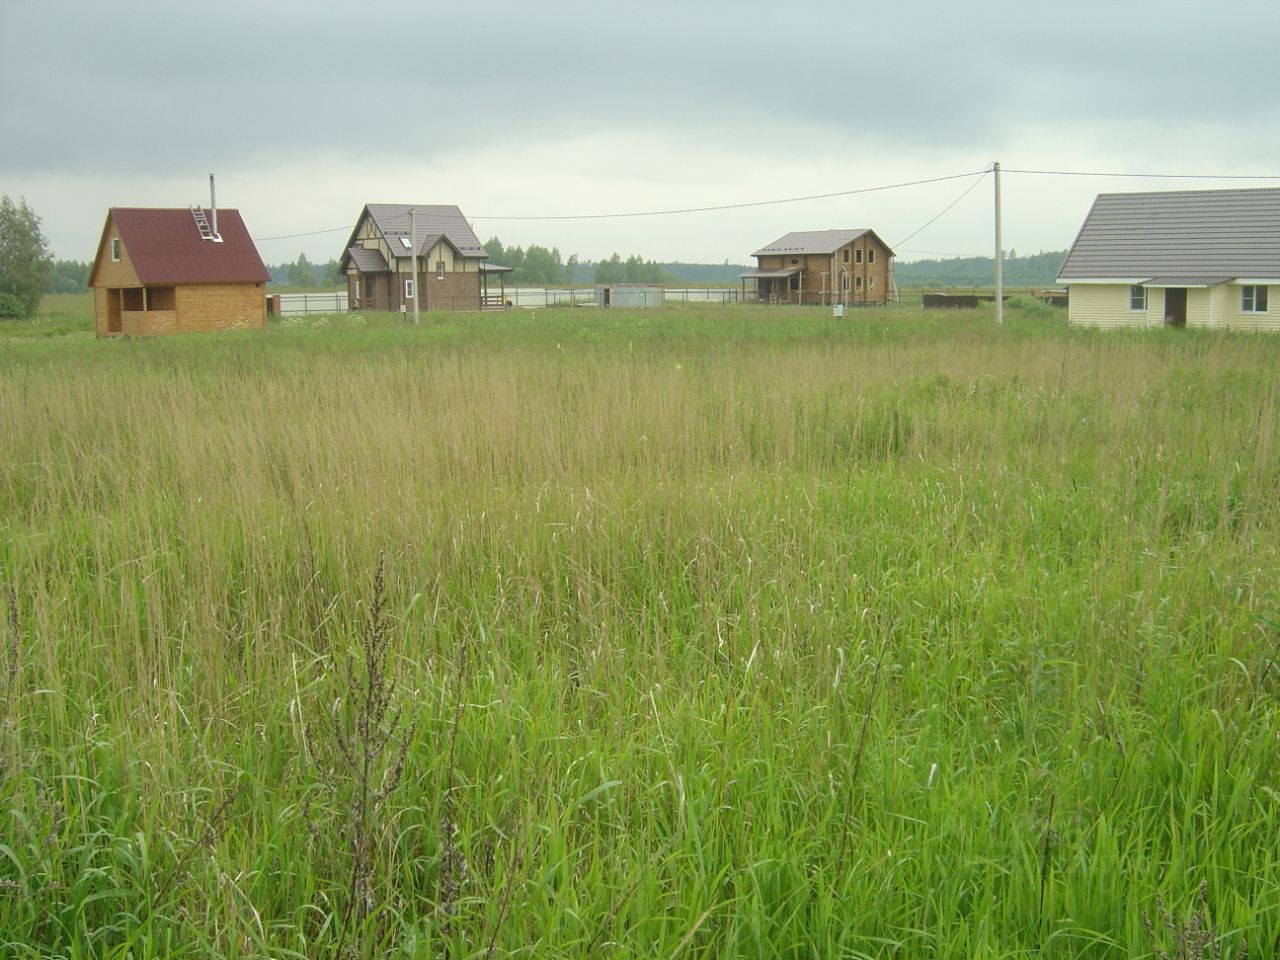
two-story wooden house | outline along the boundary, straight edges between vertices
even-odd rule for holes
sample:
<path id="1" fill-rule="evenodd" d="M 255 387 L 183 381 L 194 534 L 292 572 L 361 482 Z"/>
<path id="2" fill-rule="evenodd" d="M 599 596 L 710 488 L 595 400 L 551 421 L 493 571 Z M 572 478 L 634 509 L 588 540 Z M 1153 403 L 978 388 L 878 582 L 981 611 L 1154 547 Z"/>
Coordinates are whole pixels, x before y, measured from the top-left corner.
<path id="1" fill-rule="evenodd" d="M 893 286 L 892 263 L 894 252 L 870 228 L 791 232 L 755 252 L 757 268 L 740 275 L 743 299 L 778 304 L 883 304 L 892 299 Z"/>
<path id="2" fill-rule="evenodd" d="M 386 311 L 412 310 L 416 296 L 420 310 L 478 310 L 488 305 L 497 306 L 505 302 L 505 275 L 510 269 L 487 263 L 488 253 L 456 205 L 367 204 L 363 209 L 340 260 L 340 268 L 346 273 L 350 308 Z M 490 294 L 489 281 L 497 277 L 500 291 Z M 415 278 L 412 264 L 415 244 L 417 248 L 418 272 Z"/>

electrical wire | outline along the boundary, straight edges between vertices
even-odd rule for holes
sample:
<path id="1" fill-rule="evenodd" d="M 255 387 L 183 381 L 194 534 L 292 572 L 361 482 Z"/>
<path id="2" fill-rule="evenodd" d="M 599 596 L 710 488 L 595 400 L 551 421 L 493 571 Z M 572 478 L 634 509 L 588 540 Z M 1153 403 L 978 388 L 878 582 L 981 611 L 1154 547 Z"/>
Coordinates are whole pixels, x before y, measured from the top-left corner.
<path id="1" fill-rule="evenodd" d="M 908 241 L 929 226 L 955 206 L 992 171 L 990 167 L 983 170 L 818 194 L 706 206 L 629 212 L 564 215 L 489 215 L 470 217 L 471 220 L 507 221 L 574 221 L 669 216 L 779 205 L 843 197 L 974 177 L 978 178 L 954 201 L 933 218 L 897 244 Z M 1040 176 L 1105 177 L 1163 179 L 1238 180 L 1280 180 L 1280 175 L 1250 174 L 1246 175 L 1108 172 L 1002 168 L 1002 173 Z M 355 229 L 352 224 L 337 227 L 279 236 L 256 238 L 257 243 L 314 236 Z"/>
<path id="2" fill-rule="evenodd" d="M 894 245 L 896 247 L 900 247 L 902 243 L 908 242 L 912 238 L 930 226 L 947 213 L 969 194 L 975 187 L 985 179 L 988 174 L 992 172 L 991 167 L 981 173 L 959 196 L 923 225 Z"/>
<path id="3" fill-rule="evenodd" d="M 507 216 L 476 216 L 468 219 L 481 220 L 524 221 L 562 221 L 614 219 L 677 215 L 759 207 L 835 198 L 941 182 L 969 177 L 986 171 L 972 171 L 963 173 L 910 181 L 812 195 L 697 207 L 614 213 L 567 215 Z"/>
<path id="4" fill-rule="evenodd" d="M 1239 180 L 1279 180 L 1280 175 L 1263 175 L 1259 174 L 1241 175 L 1208 174 L 1149 173 L 1046 170 L 1006 168 L 1002 167 L 1002 173 L 1051 176 L 1100 177 L 1160 179 Z"/>

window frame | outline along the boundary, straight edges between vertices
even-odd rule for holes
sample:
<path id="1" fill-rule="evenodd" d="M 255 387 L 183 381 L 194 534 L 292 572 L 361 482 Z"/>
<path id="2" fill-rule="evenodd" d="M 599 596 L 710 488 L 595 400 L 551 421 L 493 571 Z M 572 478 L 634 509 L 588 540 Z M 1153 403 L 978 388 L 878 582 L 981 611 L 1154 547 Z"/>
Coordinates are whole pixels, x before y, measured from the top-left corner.
<path id="1" fill-rule="evenodd" d="M 875 248 L 868 248 L 867 253 L 867 261 L 869 265 L 875 262 Z"/>
<path id="2" fill-rule="evenodd" d="M 441 281 L 445 279 L 445 262 L 441 260 L 436 261 L 435 274 L 435 278 L 437 281 Z"/>
<path id="3" fill-rule="evenodd" d="M 410 278 L 406 278 L 404 281 L 404 298 L 406 301 L 415 299 L 416 292 L 414 279 Z"/>
<path id="4" fill-rule="evenodd" d="M 862 263 L 863 259 L 863 253 L 862 249 L 858 248 L 854 250 L 855 254 L 855 263 Z"/>
<path id="5" fill-rule="evenodd" d="M 113 236 L 110 241 L 110 254 L 112 262 L 121 262 L 121 244 L 119 236 Z"/>
<path id="6" fill-rule="evenodd" d="M 1265 314 L 1269 312 L 1269 304 L 1268 285 L 1262 284 L 1247 284 L 1241 286 L 1240 312 L 1244 314 Z"/>
<path id="7" fill-rule="evenodd" d="M 1149 302 L 1148 289 L 1144 286 L 1140 284 L 1134 284 L 1129 286 L 1128 307 L 1129 312 L 1147 312 L 1149 308 Z M 1135 301 L 1140 293 L 1141 306 L 1135 306 Z"/>

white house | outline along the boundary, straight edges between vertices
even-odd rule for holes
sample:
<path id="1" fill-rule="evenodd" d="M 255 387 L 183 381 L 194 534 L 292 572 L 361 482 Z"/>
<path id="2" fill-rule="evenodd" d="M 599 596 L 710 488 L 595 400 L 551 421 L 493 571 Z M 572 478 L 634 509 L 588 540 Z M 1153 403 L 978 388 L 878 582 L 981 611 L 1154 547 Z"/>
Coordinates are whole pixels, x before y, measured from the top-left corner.
<path id="1" fill-rule="evenodd" d="M 1101 194 L 1096 199 L 1059 273 L 1058 282 L 1069 288 L 1069 323 L 1101 327 L 1191 327 L 1280 331 L 1280 188 Z"/>

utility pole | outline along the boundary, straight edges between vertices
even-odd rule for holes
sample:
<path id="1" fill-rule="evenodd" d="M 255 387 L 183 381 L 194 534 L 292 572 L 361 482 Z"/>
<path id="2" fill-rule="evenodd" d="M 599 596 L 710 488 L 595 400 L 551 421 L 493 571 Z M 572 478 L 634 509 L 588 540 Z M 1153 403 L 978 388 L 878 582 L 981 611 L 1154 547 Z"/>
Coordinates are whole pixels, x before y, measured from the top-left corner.
<path id="1" fill-rule="evenodd" d="M 419 309 L 420 292 L 419 287 L 418 252 L 416 241 L 415 216 L 415 208 L 409 208 L 410 239 L 412 262 L 413 288 L 413 307 L 412 322 L 414 326 L 418 325 L 420 320 Z"/>
<path id="2" fill-rule="evenodd" d="M 995 161 L 993 165 L 994 177 L 994 196 L 995 282 L 995 311 L 997 326 L 1003 326 L 1003 287 L 1002 264 L 1003 255 L 1002 242 L 1002 225 L 1000 163 Z"/>

